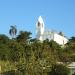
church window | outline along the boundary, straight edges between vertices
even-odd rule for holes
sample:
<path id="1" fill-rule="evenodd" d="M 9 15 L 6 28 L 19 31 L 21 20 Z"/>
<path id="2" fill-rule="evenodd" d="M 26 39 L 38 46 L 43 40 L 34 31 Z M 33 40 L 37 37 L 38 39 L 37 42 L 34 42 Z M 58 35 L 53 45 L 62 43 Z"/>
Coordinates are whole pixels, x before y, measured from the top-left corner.
<path id="1" fill-rule="evenodd" d="M 38 22 L 38 28 L 40 26 L 40 22 Z"/>

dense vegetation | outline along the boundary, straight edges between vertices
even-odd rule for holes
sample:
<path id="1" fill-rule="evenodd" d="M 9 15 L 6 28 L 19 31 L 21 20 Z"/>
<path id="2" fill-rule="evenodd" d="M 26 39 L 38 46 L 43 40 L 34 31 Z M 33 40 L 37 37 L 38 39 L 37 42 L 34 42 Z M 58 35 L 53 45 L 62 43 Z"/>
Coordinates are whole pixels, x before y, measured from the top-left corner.
<path id="1" fill-rule="evenodd" d="M 43 42 L 38 41 L 40 40 L 32 39 L 31 37 L 31 33 L 26 31 L 20 31 L 19 35 L 17 35 L 14 39 L 13 36 L 11 40 L 8 36 L 4 35 L 0 35 L 0 60 L 1 72 L 12 71 L 14 71 L 16 75 L 68 75 L 69 71 L 69 70 L 66 66 L 62 65 L 56 63 L 58 62 L 62 62 L 66 65 L 67 65 L 67 61 L 68 63 L 72 62 L 75 62 L 75 37 L 70 38 L 68 43 L 63 47 L 62 47 L 52 40 L 50 42 L 48 39 L 43 41 Z M 54 70 L 56 69 L 57 71 Z M 58 72 L 60 73 L 57 73 Z"/>

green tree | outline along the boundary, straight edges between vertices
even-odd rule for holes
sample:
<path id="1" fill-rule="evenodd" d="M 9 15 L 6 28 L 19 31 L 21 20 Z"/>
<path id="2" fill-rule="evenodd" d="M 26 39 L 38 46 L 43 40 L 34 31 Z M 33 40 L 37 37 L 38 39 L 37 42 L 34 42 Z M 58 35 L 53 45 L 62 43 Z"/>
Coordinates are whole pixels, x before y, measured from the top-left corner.
<path id="1" fill-rule="evenodd" d="M 49 75 L 69 75 L 70 74 L 70 70 L 65 66 L 61 64 L 56 64 L 52 66 L 52 69 Z"/>
<path id="2" fill-rule="evenodd" d="M 75 73 L 73 74 L 71 75 L 75 75 Z"/>
<path id="3" fill-rule="evenodd" d="M 16 26 L 11 26 L 10 31 L 9 29 L 9 34 L 13 37 L 11 38 L 15 38 L 15 36 L 17 32 Z"/>
<path id="4" fill-rule="evenodd" d="M 9 56 L 10 60 L 16 61 L 20 62 L 18 61 L 21 61 L 21 59 L 24 59 L 24 50 L 23 46 L 19 43 L 13 40 L 9 42 L 10 54 L 10 58 Z"/>
<path id="5" fill-rule="evenodd" d="M 67 45 L 67 46 L 69 49 L 74 50 L 75 48 L 75 37 L 71 37 L 68 42 Z"/>
<path id="6" fill-rule="evenodd" d="M 26 31 L 20 31 L 20 32 L 16 39 L 18 39 L 16 40 L 22 44 L 30 43 L 29 42 L 29 41 L 31 37 L 30 38 L 31 33 Z"/>
<path id="7" fill-rule="evenodd" d="M 8 60 L 9 56 L 9 47 L 8 46 L 4 44 L 0 44 L 0 60 Z"/>
<path id="8" fill-rule="evenodd" d="M 8 43 L 9 39 L 8 36 L 7 36 L 3 34 L 1 34 L 0 37 L 0 44 L 4 44 Z"/>
<path id="9" fill-rule="evenodd" d="M 75 42 L 75 37 L 74 36 L 70 38 L 69 41 L 71 42 Z"/>
<path id="10" fill-rule="evenodd" d="M 0 34 L 0 59 L 3 60 L 7 60 L 9 52 L 8 44 L 9 40 L 9 39 L 6 35 L 2 34 L 1 36 Z"/>

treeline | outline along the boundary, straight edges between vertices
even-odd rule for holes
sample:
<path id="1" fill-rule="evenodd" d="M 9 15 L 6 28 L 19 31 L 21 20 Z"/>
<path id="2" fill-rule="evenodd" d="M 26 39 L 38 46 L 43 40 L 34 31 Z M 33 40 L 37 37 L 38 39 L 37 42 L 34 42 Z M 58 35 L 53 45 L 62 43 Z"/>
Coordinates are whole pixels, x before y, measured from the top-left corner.
<path id="1" fill-rule="evenodd" d="M 63 65 L 61 65 L 59 64 L 58 66 L 57 62 L 61 62 L 65 63 L 66 66 L 67 62 L 69 63 L 71 62 L 75 62 L 75 37 L 71 37 L 66 45 L 62 46 L 59 45 L 55 42 L 53 40 L 49 41 L 48 39 L 43 41 L 44 42 L 40 42 L 39 40 L 31 38 L 31 33 L 26 31 L 20 31 L 19 35 L 18 35 L 14 38 L 10 39 L 8 36 L 4 35 L 0 35 L 0 61 L 5 61 L 5 63 L 8 61 L 10 63 L 10 62 L 14 64 L 13 66 L 15 66 L 15 71 L 19 73 L 20 74 L 15 74 L 18 75 L 68 75 L 69 71 L 67 67 Z M 58 71 L 55 71 L 55 67 L 56 69 Z M 6 67 L 8 67 L 12 64 L 9 64 L 9 66 Z M 10 69 L 13 70 L 13 69 L 14 68 Z"/>

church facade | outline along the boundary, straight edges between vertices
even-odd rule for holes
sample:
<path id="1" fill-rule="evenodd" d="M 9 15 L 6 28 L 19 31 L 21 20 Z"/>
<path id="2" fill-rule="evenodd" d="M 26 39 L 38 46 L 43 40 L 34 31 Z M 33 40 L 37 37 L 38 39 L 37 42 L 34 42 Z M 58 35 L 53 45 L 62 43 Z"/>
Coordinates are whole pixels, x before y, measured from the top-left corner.
<path id="1" fill-rule="evenodd" d="M 36 36 L 37 40 L 43 41 L 47 39 L 50 41 L 51 40 L 53 40 L 60 45 L 63 45 L 67 43 L 68 41 L 68 39 L 64 36 L 62 32 L 59 32 L 59 33 L 55 31 L 51 30 L 45 30 L 45 25 L 43 20 L 41 16 L 40 15 L 36 24 Z"/>

